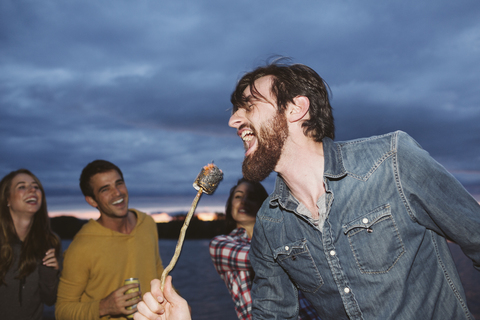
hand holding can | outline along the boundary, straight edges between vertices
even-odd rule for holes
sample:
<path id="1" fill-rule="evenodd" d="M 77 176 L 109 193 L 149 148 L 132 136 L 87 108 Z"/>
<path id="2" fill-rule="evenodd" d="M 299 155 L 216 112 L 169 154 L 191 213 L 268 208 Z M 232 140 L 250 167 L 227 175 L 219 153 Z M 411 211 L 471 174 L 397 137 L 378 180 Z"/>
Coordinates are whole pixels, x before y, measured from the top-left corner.
<path id="1" fill-rule="evenodd" d="M 140 291 L 140 283 L 138 278 L 129 278 L 124 281 L 124 285 L 134 284 L 138 284 L 138 286 L 130 289 L 126 290 L 124 294 L 127 294 Z M 131 310 L 137 307 L 137 304 L 134 304 L 134 305 L 126 307 L 127 310 Z M 133 319 L 133 314 L 129 314 L 131 315 L 127 315 L 126 318 L 131 319 Z M 129 299 L 126 301 L 132 300 L 137 298 L 131 298 L 133 299 Z"/>

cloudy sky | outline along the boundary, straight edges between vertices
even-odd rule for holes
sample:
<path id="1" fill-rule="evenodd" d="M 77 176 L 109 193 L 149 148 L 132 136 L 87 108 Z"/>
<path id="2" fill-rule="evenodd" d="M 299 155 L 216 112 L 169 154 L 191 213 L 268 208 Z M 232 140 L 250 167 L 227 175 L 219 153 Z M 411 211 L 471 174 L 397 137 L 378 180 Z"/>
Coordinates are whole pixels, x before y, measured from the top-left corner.
<path id="1" fill-rule="evenodd" d="M 46 190 L 48 200 L 61 198 L 83 202 L 77 179 L 83 167 L 93 159 L 108 159 L 123 169 L 132 200 L 141 196 L 163 199 L 196 195 L 192 184 L 201 167 L 213 160 L 225 172 L 225 178 L 213 198 L 223 202 L 230 187 L 240 176 L 244 150 L 241 141 L 227 124 L 231 109 L 229 98 L 237 80 L 244 74 L 275 55 L 287 56 L 316 70 L 330 84 L 337 129 L 337 141 L 401 130 L 408 132 L 436 159 L 458 178 L 472 194 L 480 194 L 480 1 L 422 1 L 414 0 L 391 1 L 247 0 L 243 1 L 207 0 L 191 1 L 129 0 L 88 0 L 48 1 L 1 0 L 0 6 L 0 176 L 24 166 L 39 176 Z M 272 187 L 273 175 L 265 183 L 270 192 Z"/>

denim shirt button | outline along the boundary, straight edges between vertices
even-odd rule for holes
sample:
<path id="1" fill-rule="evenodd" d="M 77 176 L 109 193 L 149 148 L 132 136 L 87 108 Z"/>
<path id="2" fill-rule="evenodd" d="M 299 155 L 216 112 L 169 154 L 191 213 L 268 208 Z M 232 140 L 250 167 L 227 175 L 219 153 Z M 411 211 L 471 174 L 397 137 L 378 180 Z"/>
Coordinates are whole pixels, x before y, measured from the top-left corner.
<path id="1" fill-rule="evenodd" d="M 370 221 L 366 218 L 365 218 L 361 221 L 365 224 L 366 224 Z"/>
<path id="2" fill-rule="evenodd" d="M 289 250 L 289 246 L 285 246 L 285 250 L 289 251 L 287 250 Z"/>
<path id="3" fill-rule="evenodd" d="M 350 290 L 347 286 L 345 289 L 344 287 L 344 292 L 347 293 L 351 292 L 350 291 Z"/>
<path id="4" fill-rule="evenodd" d="M 331 256 L 335 256 L 336 252 L 333 250 L 331 250 L 330 253 Z"/>

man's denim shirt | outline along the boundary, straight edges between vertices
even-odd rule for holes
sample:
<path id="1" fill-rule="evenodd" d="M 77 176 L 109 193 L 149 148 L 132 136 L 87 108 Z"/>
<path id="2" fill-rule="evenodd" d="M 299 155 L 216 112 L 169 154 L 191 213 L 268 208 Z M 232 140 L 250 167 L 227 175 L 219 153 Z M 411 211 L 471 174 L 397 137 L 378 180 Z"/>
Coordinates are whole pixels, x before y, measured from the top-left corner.
<path id="1" fill-rule="evenodd" d="M 398 320 L 427 319 L 473 319 L 467 307 L 464 292 L 447 244 L 446 239 L 455 241 L 473 262 L 476 269 L 480 270 L 480 205 L 451 174 L 435 161 L 407 134 L 401 131 L 381 136 L 338 143 L 327 138 L 323 140 L 325 161 L 324 182 L 327 194 L 327 216 L 321 232 L 307 218 L 296 211 L 298 204 L 281 177 L 277 177 L 275 189 L 258 213 L 252 241 L 250 258 L 256 274 L 252 290 L 253 306 L 253 319 L 295 319 L 298 311 L 297 286 L 317 310 L 322 319 L 394 319 Z"/>

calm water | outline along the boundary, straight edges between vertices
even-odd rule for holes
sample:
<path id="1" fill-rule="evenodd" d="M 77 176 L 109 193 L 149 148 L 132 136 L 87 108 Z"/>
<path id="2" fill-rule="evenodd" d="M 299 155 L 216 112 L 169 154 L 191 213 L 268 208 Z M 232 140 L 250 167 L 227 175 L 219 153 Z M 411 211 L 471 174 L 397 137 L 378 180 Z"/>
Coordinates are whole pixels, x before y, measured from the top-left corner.
<path id="1" fill-rule="evenodd" d="M 185 240 L 181 255 L 174 269 L 170 274 L 173 278 L 174 286 L 189 303 L 192 310 L 193 320 L 237 320 L 233 302 L 224 283 L 217 274 L 212 264 L 208 250 L 209 240 Z M 458 246 L 450 243 L 450 247 L 467 295 L 469 307 L 476 319 L 480 319 L 480 273 L 473 268 L 471 260 L 465 257 Z M 161 256 L 164 266 L 168 265 L 173 256 L 177 240 L 160 240 L 159 243 Z M 45 312 L 45 320 L 54 320 L 54 307 L 46 307 Z M 63 249 L 68 247 L 71 241 L 62 241 Z"/>
<path id="2" fill-rule="evenodd" d="M 210 257 L 208 248 L 209 240 L 185 240 L 181 255 L 174 269 L 171 273 L 174 285 L 180 293 L 190 304 L 192 311 L 193 320 L 209 319 L 214 320 L 238 320 L 234 308 L 234 304 L 228 291 L 225 284 L 216 271 Z M 161 256 L 164 266 L 167 266 L 173 256 L 177 240 L 159 240 Z"/>

